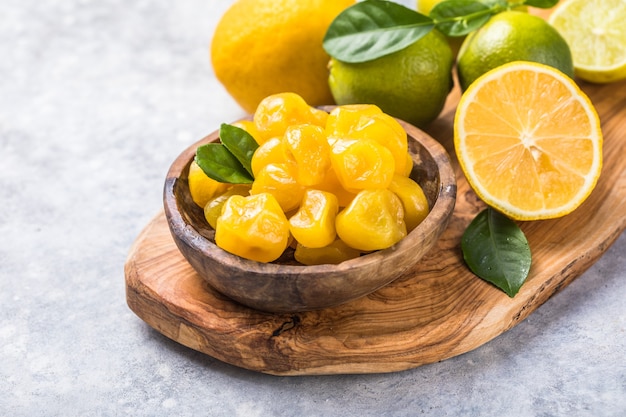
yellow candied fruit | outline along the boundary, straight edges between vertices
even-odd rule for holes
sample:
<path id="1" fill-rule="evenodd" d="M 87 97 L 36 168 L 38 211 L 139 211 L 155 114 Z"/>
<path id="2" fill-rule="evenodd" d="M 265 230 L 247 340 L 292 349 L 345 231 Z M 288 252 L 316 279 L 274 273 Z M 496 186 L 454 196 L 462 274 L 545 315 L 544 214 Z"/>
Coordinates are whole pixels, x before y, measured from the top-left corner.
<path id="1" fill-rule="evenodd" d="M 237 195 L 231 196 L 225 203 L 221 214 L 218 218 L 215 236 L 215 243 L 221 248 L 231 253 L 247 259 L 262 262 L 271 262 L 279 258 L 287 247 L 289 240 L 289 223 L 282 209 L 274 197 L 267 193 L 263 193 L 246 197 Z"/>
<path id="2" fill-rule="evenodd" d="M 331 150 L 331 165 L 339 181 L 346 190 L 353 192 L 366 189 L 384 189 L 388 187 L 395 172 L 395 164 L 394 157 L 388 149 L 373 139 L 349 140 L 336 140 Z"/>
<path id="3" fill-rule="evenodd" d="M 308 248 L 318 248 L 326 246 L 333 242 L 336 236 L 335 225 L 335 218 L 338 211 L 338 204 L 337 197 L 333 194 L 319 190 L 309 189 L 305 193 L 299 209 L 293 216 L 289 218 L 290 230 L 297 242 Z"/>
<path id="4" fill-rule="evenodd" d="M 404 220 L 406 224 L 407 231 L 411 231 L 420 224 L 429 213 L 429 205 L 422 188 L 414 181 L 410 178 L 395 174 L 388 189 L 399 197 L 402 203 L 404 211 Z"/>
<path id="5" fill-rule="evenodd" d="M 189 168 L 188 179 L 189 191 L 194 202 L 200 207 L 204 207 L 208 201 L 217 195 L 225 191 L 230 185 L 219 182 L 207 176 L 194 160 L 192 161 Z"/>
<path id="6" fill-rule="evenodd" d="M 294 254 L 295 259 L 302 264 L 307 265 L 336 264 L 359 257 L 361 253 L 357 250 L 350 247 L 339 239 L 337 239 L 325 247 L 319 248 L 308 248 L 300 244 L 297 245 Z"/>
<path id="7" fill-rule="evenodd" d="M 339 207 L 346 207 L 353 200 L 357 193 L 346 190 L 342 185 L 337 177 L 336 173 L 331 166 L 326 172 L 323 180 L 320 184 L 316 185 L 316 188 L 323 191 L 329 192 L 333 194 L 337 197 Z"/>
<path id="8" fill-rule="evenodd" d="M 324 131 L 321 127 L 310 124 L 303 124 L 289 127 L 286 131 L 283 140 L 284 148 L 289 155 L 295 160 L 297 168 L 296 178 L 299 183 L 305 186 L 312 186 L 321 183 L 324 179 L 325 174 L 330 166 L 330 149 Z"/>
<path id="9" fill-rule="evenodd" d="M 414 162 L 408 150 L 407 134 L 399 122 L 374 105 L 354 105 L 338 106 L 330 113 L 310 106 L 296 93 L 283 93 L 270 96 L 260 103 L 252 119 L 232 123 L 251 134 L 260 145 L 252 157 L 251 164 L 254 180 L 251 185 L 234 185 L 208 182 L 214 188 L 202 188 L 197 184 L 209 178 L 196 166 L 190 169 L 190 188 L 196 196 L 203 194 L 206 221 L 216 230 L 216 243 L 224 249 L 242 257 L 263 262 L 270 262 L 279 258 L 287 246 L 294 247 L 296 260 L 303 264 L 339 263 L 367 252 L 388 248 L 403 238 L 425 218 L 429 209 L 427 200 L 419 184 L 409 178 Z"/>
<path id="10" fill-rule="evenodd" d="M 307 123 L 325 126 L 327 116 L 322 115 L 320 110 L 310 106 L 303 100 L 305 99 L 294 93 L 288 92 L 268 96 L 259 104 L 253 116 L 253 120 L 256 128 L 259 133 L 258 141 L 262 143 L 274 137 L 282 137 L 289 126 Z"/>
<path id="11" fill-rule="evenodd" d="M 406 159 L 405 170 L 403 174 L 404 176 L 408 177 L 411 175 L 413 167 L 414 162 L 412 157 L 410 153 L 409 154 L 407 150 Z"/>
<path id="12" fill-rule="evenodd" d="M 261 170 L 266 166 L 270 164 L 294 164 L 295 160 L 285 151 L 282 138 L 276 137 L 270 139 L 258 147 L 254 153 L 251 160 L 251 166 L 254 177 L 256 178 Z"/>
<path id="13" fill-rule="evenodd" d="M 406 236 L 407 232 L 404 220 L 404 211 L 401 200 L 392 192 L 386 189 L 380 190 L 364 190 L 358 193 L 350 205 L 340 212 L 336 218 L 336 229 L 338 237 L 351 247 L 363 251 L 373 251 L 387 248 L 393 245 Z"/>
<path id="14" fill-rule="evenodd" d="M 296 168 L 295 164 L 284 163 L 282 164 L 274 164 L 270 163 L 261 169 L 252 184 L 251 190 L 251 194 L 271 193 L 274 196 L 284 211 L 287 212 L 297 209 L 303 197 L 305 189 L 296 179 Z"/>
<path id="15" fill-rule="evenodd" d="M 407 135 L 404 129 L 396 119 L 384 113 L 362 116 L 357 123 L 345 138 L 354 139 L 371 139 L 376 141 L 388 149 L 394 157 L 395 165 L 395 173 L 404 174 L 406 170 L 408 147 Z"/>
<path id="16" fill-rule="evenodd" d="M 216 229 L 217 223 L 217 218 L 221 215 L 223 206 L 228 198 L 234 195 L 238 195 L 245 196 L 249 195 L 250 185 L 244 184 L 238 184 L 232 186 L 223 193 L 220 194 L 208 201 L 204 208 L 204 216 L 210 226 L 214 229 Z"/>
<path id="17" fill-rule="evenodd" d="M 351 105 L 344 105 L 336 107 L 331 111 L 328 117 L 325 130 L 331 144 L 334 140 L 349 137 L 354 128 L 363 116 L 371 116 L 377 114 L 382 114 L 382 110 L 375 105 L 369 104 L 353 104 Z"/>
<path id="18" fill-rule="evenodd" d="M 329 115 L 329 113 L 321 109 L 316 108 L 314 107 L 310 107 L 311 115 L 312 117 L 309 123 L 325 128 Z"/>

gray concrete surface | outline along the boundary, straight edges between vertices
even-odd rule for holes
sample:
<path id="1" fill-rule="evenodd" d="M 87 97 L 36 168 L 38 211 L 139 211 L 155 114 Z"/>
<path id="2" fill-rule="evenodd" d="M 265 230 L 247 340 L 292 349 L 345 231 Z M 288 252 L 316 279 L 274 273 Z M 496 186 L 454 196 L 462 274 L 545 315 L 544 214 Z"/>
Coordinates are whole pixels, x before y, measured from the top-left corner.
<path id="1" fill-rule="evenodd" d="M 123 267 L 130 246 L 144 225 L 161 209 L 161 188 L 168 166 L 181 150 L 225 122 L 244 115 L 213 77 L 208 57 L 208 46 L 215 23 L 231 1 L 5 0 L 0 13 L 0 394 L 0 416 L 398 416 L 622 416 L 626 414 L 626 235 L 622 236 L 592 268 L 513 329 L 472 352 L 444 361 L 400 373 L 311 377 L 275 377 L 236 368 L 172 342 L 147 326 L 126 307 Z"/>

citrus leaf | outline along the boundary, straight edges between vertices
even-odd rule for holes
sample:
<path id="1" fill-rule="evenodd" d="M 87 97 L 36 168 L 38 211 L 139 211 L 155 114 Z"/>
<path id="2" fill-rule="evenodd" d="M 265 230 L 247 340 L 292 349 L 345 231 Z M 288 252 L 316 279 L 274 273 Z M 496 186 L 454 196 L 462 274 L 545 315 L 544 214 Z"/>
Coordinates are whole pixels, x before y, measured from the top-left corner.
<path id="1" fill-rule="evenodd" d="M 559 1 L 560 0 L 524 0 L 524 4 L 529 6 L 539 8 L 543 8 L 545 9 L 550 8 L 556 5 Z"/>
<path id="2" fill-rule="evenodd" d="M 254 153 L 258 146 L 257 142 L 255 140 L 248 132 L 241 128 L 229 124 L 223 123 L 220 128 L 219 138 L 222 143 L 235 157 L 250 175 L 252 175 L 251 160 Z"/>
<path id="3" fill-rule="evenodd" d="M 217 143 L 210 143 L 198 147 L 196 151 L 195 161 L 207 176 L 215 180 L 223 183 L 242 184 L 253 183 L 253 178 L 246 170 L 238 160 L 223 144 Z"/>
<path id="4" fill-rule="evenodd" d="M 476 0 L 448 0 L 437 4 L 430 12 L 430 16 L 436 23 L 436 28 L 445 34 L 454 37 L 463 36 L 479 28 L 488 21 L 497 6 L 490 7 Z"/>
<path id="5" fill-rule="evenodd" d="M 369 61 L 406 48 L 427 34 L 435 26 L 432 19 L 406 7 L 389 1 L 375 0 L 367 0 L 351 6 L 338 15 L 328 28 L 323 42 L 323 46 L 327 53 L 334 58 L 347 63 L 356 63 Z"/>
<path id="6" fill-rule="evenodd" d="M 506 10 L 510 6 L 508 1 L 506 0 L 477 0 L 491 8 L 497 7 L 502 10 Z M 521 5 L 522 2 L 523 4 L 523 1 L 517 0 L 521 3 L 517 5 Z"/>
<path id="7" fill-rule="evenodd" d="M 531 254 L 528 242 L 523 232 L 515 222 L 492 208 L 487 208 L 477 215 L 467 228 L 462 237 L 461 244 L 464 260 L 473 273 L 501 289 L 510 297 L 514 297 L 528 276 L 531 264 Z"/>

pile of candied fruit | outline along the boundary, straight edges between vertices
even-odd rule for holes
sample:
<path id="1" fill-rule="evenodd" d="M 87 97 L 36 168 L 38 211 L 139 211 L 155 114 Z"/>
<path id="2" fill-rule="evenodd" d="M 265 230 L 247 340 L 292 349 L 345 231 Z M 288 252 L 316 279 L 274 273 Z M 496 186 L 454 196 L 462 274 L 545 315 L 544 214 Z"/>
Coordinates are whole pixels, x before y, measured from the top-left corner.
<path id="1" fill-rule="evenodd" d="M 407 148 L 407 135 L 398 121 L 373 105 L 348 105 L 335 107 L 330 113 L 309 105 L 295 93 L 283 93 L 267 97 L 261 102 L 251 120 L 240 121 L 233 124 L 249 133 L 259 145 L 252 156 L 251 165 L 254 181 L 250 184 L 234 184 L 222 183 L 207 176 L 194 160 L 190 165 L 188 179 L 190 193 L 195 203 L 202 207 L 207 221 L 215 230 L 215 242 L 222 249 L 247 259 L 263 262 L 272 262 L 279 258 L 290 245 L 294 249 L 295 260 L 304 265 L 336 264 L 372 251 L 388 248 L 402 239 L 424 219 L 429 211 L 428 202 L 421 187 L 409 177 L 414 164 Z"/>

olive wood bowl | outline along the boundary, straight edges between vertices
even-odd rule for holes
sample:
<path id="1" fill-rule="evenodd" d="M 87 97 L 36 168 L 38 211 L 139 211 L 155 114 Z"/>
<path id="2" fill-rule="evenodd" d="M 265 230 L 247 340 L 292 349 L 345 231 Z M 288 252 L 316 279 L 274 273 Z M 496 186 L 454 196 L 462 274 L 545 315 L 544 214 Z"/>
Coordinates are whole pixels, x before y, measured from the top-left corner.
<path id="1" fill-rule="evenodd" d="M 330 264 L 307 266 L 297 263 L 289 249 L 278 260 L 271 263 L 262 263 L 245 259 L 222 250 L 214 242 L 214 231 L 205 220 L 203 210 L 194 203 L 190 195 L 187 178 L 189 166 L 199 145 L 220 140 L 217 130 L 185 150 L 171 165 L 164 186 L 164 207 L 167 220 L 173 238 L 180 251 L 197 273 L 214 289 L 226 296 L 246 306 L 263 311 L 276 313 L 299 312 L 332 307 L 365 296 L 390 283 L 410 270 L 434 245 L 447 226 L 454 209 L 456 196 L 456 180 L 447 152 L 438 142 L 419 129 L 400 120 L 408 135 L 409 148 L 414 164 L 410 177 L 422 186 L 429 203 L 430 211 L 427 217 L 401 241 L 389 248 L 369 253 L 336 265 Z"/>

